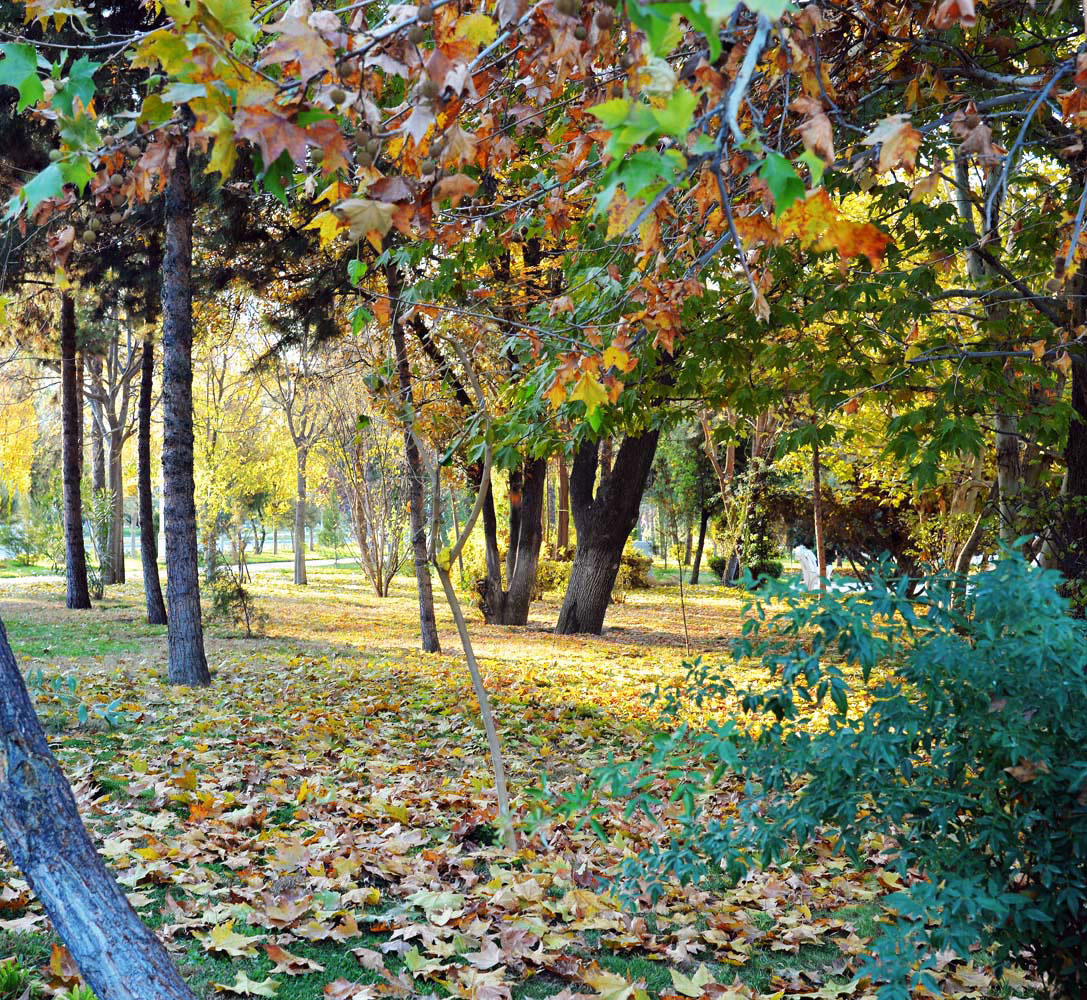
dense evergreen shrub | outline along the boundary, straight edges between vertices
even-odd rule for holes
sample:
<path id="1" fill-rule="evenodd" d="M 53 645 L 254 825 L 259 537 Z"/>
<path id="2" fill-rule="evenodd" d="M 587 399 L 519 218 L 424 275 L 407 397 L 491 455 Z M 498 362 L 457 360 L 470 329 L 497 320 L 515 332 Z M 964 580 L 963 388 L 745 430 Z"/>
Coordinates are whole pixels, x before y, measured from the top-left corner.
<path id="1" fill-rule="evenodd" d="M 951 610 L 949 578 L 927 578 L 921 602 L 907 599 L 907 583 L 878 568 L 864 593 L 802 594 L 768 581 L 734 651 L 737 659 L 762 661 L 771 675 L 766 689 L 737 691 L 728 668 L 693 663 L 685 692 L 665 699 L 667 712 L 689 700 L 707 709 L 722 697 L 740 695 L 744 711 L 758 723 L 746 730 L 733 718 L 701 730 L 682 728 L 658 736 L 646 758 L 600 770 L 597 788 L 657 814 L 667 797 L 684 804 L 680 825 L 650 853 L 627 861 L 621 883 L 659 893 L 666 878 L 695 881 L 719 869 L 738 879 L 751 865 L 800 862 L 800 848 L 817 835 L 830 835 L 856 861 L 872 834 L 895 839 L 887 866 L 898 872 L 906 889 L 887 898 L 901 918 L 885 926 L 865 969 L 885 982 L 884 993 L 904 1000 L 944 948 L 966 957 L 977 945 L 990 949 L 996 963 L 1025 960 L 1045 977 L 1055 995 L 1087 996 L 1087 627 L 1071 615 L 1059 574 L 1030 566 L 1018 555 L 1004 555 L 991 570 L 975 576 L 963 608 Z M 747 791 L 735 814 L 722 816 L 703 811 L 727 770 L 744 778 Z M 582 814 L 606 807 L 582 795 L 567 799 L 566 809 Z"/>

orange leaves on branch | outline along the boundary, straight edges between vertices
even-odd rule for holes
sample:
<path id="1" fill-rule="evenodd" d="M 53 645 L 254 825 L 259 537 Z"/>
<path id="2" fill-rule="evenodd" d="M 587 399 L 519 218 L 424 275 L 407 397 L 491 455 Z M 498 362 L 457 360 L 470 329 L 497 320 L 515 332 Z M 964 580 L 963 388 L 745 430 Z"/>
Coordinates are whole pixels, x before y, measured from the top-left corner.
<path id="1" fill-rule="evenodd" d="M 448 199 L 453 207 L 457 207 L 463 198 L 472 196 L 479 187 L 479 182 L 464 174 L 458 174 L 443 178 L 435 184 L 432 193 L 433 202 L 440 203 Z"/>
<path id="2" fill-rule="evenodd" d="M 321 34 L 305 20 L 313 12 L 309 0 L 295 0 L 280 20 L 264 28 L 268 33 L 279 33 L 279 38 L 265 49 L 258 63 L 260 66 L 297 62 L 299 69 L 299 75 L 304 81 L 315 82 L 327 72 L 333 71 L 335 66 L 335 55 L 333 49 Z"/>
<path id="3" fill-rule="evenodd" d="M 908 114 L 896 114 L 883 119 L 863 141 L 866 146 L 880 145 L 880 151 L 877 172 L 881 174 L 900 166 L 911 174 L 915 171 L 917 155 L 923 135 L 910 123 Z"/>
<path id="4" fill-rule="evenodd" d="M 351 239 L 356 241 L 366 237 L 377 251 L 381 252 L 381 240 L 393 225 L 394 205 L 370 199 L 355 198 L 342 201 L 332 209 L 333 213 L 348 226 Z"/>
<path id="5" fill-rule="evenodd" d="M 287 113 L 278 107 L 266 105 L 255 105 L 241 108 L 234 119 L 235 131 L 238 138 L 250 140 L 260 150 L 264 165 L 270 167 L 285 149 L 295 164 L 302 164 L 305 158 L 307 146 L 306 132 L 291 121 Z"/>
<path id="6" fill-rule="evenodd" d="M 832 126 L 821 101 L 807 96 L 802 96 L 793 101 L 789 108 L 793 111 L 805 115 L 805 121 L 794 131 L 798 131 L 806 149 L 829 165 L 835 160 L 835 153 Z"/>
<path id="7" fill-rule="evenodd" d="M 963 110 L 957 111 L 953 117 L 951 125 L 953 134 L 962 140 L 959 149 L 959 154 L 975 156 L 980 166 L 988 168 L 998 165 L 1005 152 L 1004 148 L 992 142 L 992 130 L 982 119 L 973 101 Z"/>

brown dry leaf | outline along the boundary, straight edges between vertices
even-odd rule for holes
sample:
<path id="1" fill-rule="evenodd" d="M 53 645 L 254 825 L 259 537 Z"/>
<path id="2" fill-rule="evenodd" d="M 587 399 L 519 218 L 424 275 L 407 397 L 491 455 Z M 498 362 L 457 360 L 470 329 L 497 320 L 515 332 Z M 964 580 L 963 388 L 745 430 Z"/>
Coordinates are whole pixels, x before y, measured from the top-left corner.
<path id="1" fill-rule="evenodd" d="M 274 972 L 290 975 L 305 975 L 311 973 L 324 971 L 324 966 L 311 959 L 293 954 L 278 945 L 270 944 L 265 944 L 264 949 L 269 959 L 275 963 Z"/>
<path id="2" fill-rule="evenodd" d="M 458 174 L 443 178 L 435 184 L 432 193 L 432 199 L 436 204 L 449 199 L 453 208 L 457 207 L 462 199 L 475 193 L 479 186 L 478 182 L 464 174 Z"/>
<path id="3" fill-rule="evenodd" d="M 915 170 L 917 153 L 922 139 L 921 133 L 911 125 L 909 114 L 896 114 L 883 119 L 863 141 L 866 146 L 881 145 L 877 171 L 881 174 L 900 166 L 910 173 Z"/>

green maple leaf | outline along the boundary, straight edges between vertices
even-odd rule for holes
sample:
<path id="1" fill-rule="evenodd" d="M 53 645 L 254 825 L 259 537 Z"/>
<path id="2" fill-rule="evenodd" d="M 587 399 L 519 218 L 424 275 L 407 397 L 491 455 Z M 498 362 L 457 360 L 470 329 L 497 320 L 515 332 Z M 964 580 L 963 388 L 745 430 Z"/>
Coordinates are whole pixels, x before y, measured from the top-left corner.
<path id="1" fill-rule="evenodd" d="M 0 65 L 0 83 L 17 89 L 19 93 L 18 112 L 36 103 L 44 96 L 44 88 L 38 75 L 38 65 L 36 52 L 32 45 L 18 43 L 0 44 L 0 52 L 4 57 Z"/>

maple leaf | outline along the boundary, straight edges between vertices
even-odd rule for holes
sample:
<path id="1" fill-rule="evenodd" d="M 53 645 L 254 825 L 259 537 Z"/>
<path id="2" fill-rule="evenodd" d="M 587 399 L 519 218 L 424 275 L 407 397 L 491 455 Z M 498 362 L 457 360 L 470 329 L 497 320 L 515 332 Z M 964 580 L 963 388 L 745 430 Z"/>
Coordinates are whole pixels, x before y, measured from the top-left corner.
<path id="1" fill-rule="evenodd" d="M 795 236 L 806 246 L 812 247 L 818 251 L 837 250 L 843 261 L 862 255 L 867 256 L 874 270 L 880 268 L 889 237 L 873 224 L 855 222 L 843 216 L 823 187 L 809 193 L 806 198 L 796 201 L 781 217 L 780 229 L 783 236 Z"/>
<path id="2" fill-rule="evenodd" d="M 714 982 L 713 974 L 708 970 L 705 964 L 701 964 L 692 976 L 688 977 L 674 968 L 670 969 L 673 985 L 677 992 L 683 996 L 693 998 L 701 997 L 705 991 L 705 987 Z"/>
<path id="3" fill-rule="evenodd" d="M 601 405 L 607 402 L 608 394 L 600 382 L 592 375 L 588 373 L 582 374 L 570 395 L 571 399 L 581 400 L 585 405 L 587 414 L 591 414 Z"/>
<path id="4" fill-rule="evenodd" d="M 377 200 L 356 198 L 342 201 L 333 208 L 332 212 L 342 221 L 348 225 L 351 239 L 357 241 L 365 237 L 380 251 L 380 241 L 392 226 L 394 206 Z"/>
<path id="5" fill-rule="evenodd" d="M 264 949 L 268 957 L 275 965 L 274 972 L 287 974 L 292 976 L 324 971 L 324 966 L 309 958 L 292 954 L 276 944 L 264 944 Z"/>
<path id="6" fill-rule="evenodd" d="M 86 27 L 87 13 L 80 7 L 67 3 L 62 0 L 27 0 L 25 7 L 25 23 L 35 22 L 45 27 L 52 18 L 55 31 L 60 31 L 69 18 L 74 18 Z"/>
<path id="7" fill-rule="evenodd" d="M 253 980 L 244 971 L 238 971 L 233 984 L 225 984 L 216 982 L 212 984 L 217 991 L 247 996 L 275 997 L 279 987 L 279 981 L 269 978 L 262 981 Z"/>
<path id="8" fill-rule="evenodd" d="M 353 982 L 341 977 L 325 985 L 322 995 L 330 1000 L 369 1000 L 377 995 L 373 987 L 365 984 Z"/>
<path id="9" fill-rule="evenodd" d="M 930 18 L 933 26 L 940 30 L 945 30 L 958 25 L 964 28 L 973 28 L 977 22 L 977 18 L 974 0 L 942 0 L 932 13 Z"/>
<path id="10" fill-rule="evenodd" d="M 238 137 L 255 143 L 260 151 L 265 168 L 270 167 L 285 149 L 296 164 L 302 164 L 305 159 L 307 141 L 305 131 L 294 124 L 282 110 L 268 106 L 247 106 L 240 108 L 234 119 L 235 132 Z"/>
<path id="11" fill-rule="evenodd" d="M 468 41 L 478 46 L 487 45 L 494 41 L 498 32 L 498 26 L 488 15 L 480 13 L 471 13 L 458 18 L 454 32 L 454 37 Z"/>
<path id="12" fill-rule="evenodd" d="M 322 248 L 333 242 L 343 229 L 343 221 L 332 211 L 326 210 L 321 212 L 310 221 L 303 229 L 314 229 L 318 231 L 320 244 Z"/>
<path id="13" fill-rule="evenodd" d="M 335 54 L 330 44 L 299 15 L 308 5 L 292 5 L 280 20 L 264 28 L 267 33 L 279 33 L 280 37 L 265 49 L 257 66 L 297 61 L 302 79 L 314 83 L 327 72 L 333 71 L 335 64 Z M 296 13 L 296 7 L 302 8 Z"/>
<path id="14" fill-rule="evenodd" d="M 234 125 L 230 118 L 224 113 L 220 113 L 206 129 L 207 133 L 215 137 L 215 141 L 209 161 L 205 169 L 206 173 L 216 172 L 220 173 L 220 183 L 231 177 L 237 158 L 237 148 Z"/>
<path id="15" fill-rule="evenodd" d="M 436 203 L 449 199 L 455 209 L 462 199 L 475 193 L 479 186 L 478 182 L 464 174 L 457 174 L 452 176 L 443 178 L 435 184 L 432 193 L 432 201 Z"/>
<path id="16" fill-rule="evenodd" d="M 803 96 L 793 101 L 789 108 L 807 116 L 805 121 L 798 129 L 806 149 L 828 164 L 833 163 L 835 156 L 832 126 L 821 102 L 807 96 Z"/>
<path id="17" fill-rule="evenodd" d="M 250 957 L 256 954 L 256 945 L 263 939 L 263 935 L 247 936 L 233 931 L 235 919 L 214 926 L 206 935 L 194 935 L 201 939 L 207 951 L 220 952 L 233 957 Z"/>
<path id="18" fill-rule="evenodd" d="M 884 173 L 898 166 L 905 168 L 908 173 L 914 173 L 917 154 L 922 138 L 921 133 L 909 123 L 909 114 L 896 114 L 883 119 L 863 141 L 864 146 L 881 145 L 877 173 Z"/>

